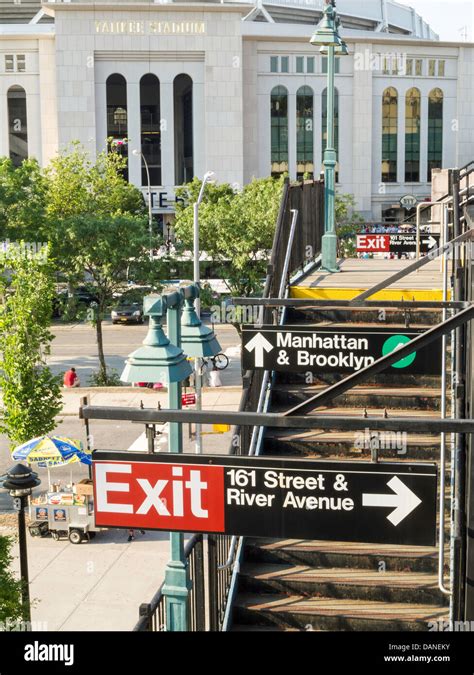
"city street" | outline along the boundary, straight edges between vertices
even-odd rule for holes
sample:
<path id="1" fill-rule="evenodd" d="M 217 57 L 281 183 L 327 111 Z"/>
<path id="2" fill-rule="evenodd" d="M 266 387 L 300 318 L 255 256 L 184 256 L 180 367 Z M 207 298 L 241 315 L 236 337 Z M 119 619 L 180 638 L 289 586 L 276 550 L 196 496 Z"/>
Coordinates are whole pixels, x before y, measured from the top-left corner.
<path id="1" fill-rule="evenodd" d="M 95 329 L 88 323 L 62 324 L 58 323 L 52 326 L 52 331 L 55 336 L 52 346 L 52 352 L 48 360 L 49 364 L 54 374 L 63 373 L 71 367 L 75 367 L 81 381 L 81 386 L 87 386 L 89 377 L 98 369 L 98 362 Z M 124 366 L 124 359 L 133 351 L 140 346 L 147 332 L 147 324 L 141 325 L 113 325 L 109 320 L 103 323 L 104 349 L 108 366 L 120 375 Z M 216 328 L 216 334 L 223 352 L 229 357 L 230 363 L 227 369 L 221 373 L 222 385 L 241 385 L 239 349 L 240 340 L 235 328 L 229 324 L 218 324 Z"/>

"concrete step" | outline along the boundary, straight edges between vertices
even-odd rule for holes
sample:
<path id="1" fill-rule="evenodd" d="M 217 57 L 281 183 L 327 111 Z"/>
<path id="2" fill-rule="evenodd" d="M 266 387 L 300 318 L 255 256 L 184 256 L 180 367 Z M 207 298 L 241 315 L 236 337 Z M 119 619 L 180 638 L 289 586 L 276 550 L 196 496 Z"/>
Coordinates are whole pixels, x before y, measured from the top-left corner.
<path id="1" fill-rule="evenodd" d="M 422 572 L 415 573 L 368 570 L 353 568 L 317 568 L 300 565 L 276 564 L 258 564 L 244 563 L 239 576 L 239 591 L 245 593 L 286 593 L 308 597 L 329 597 L 338 599 L 363 600 L 397 603 L 415 603 L 437 605 L 449 605 L 449 601 L 438 589 L 437 574 Z"/>
<path id="2" fill-rule="evenodd" d="M 263 444 L 263 455 L 268 456 L 300 456 L 324 458 L 333 457 L 349 459 L 366 459 L 371 457 L 371 451 L 364 431 L 355 432 L 350 431 L 305 430 L 268 428 L 265 432 Z M 405 437 L 400 433 L 392 432 L 389 436 L 388 432 L 383 436 L 378 436 L 380 445 L 379 458 L 398 458 L 425 460 L 438 460 L 440 451 L 440 443 L 439 436 L 427 434 L 409 434 Z M 369 419 L 366 428 L 370 429 Z"/>
<path id="3" fill-rule="evenodd" d="M 315 568 L 342 568 L 384 571 L 414 572 L 436 574 L 438 567 L 438 550 L 434 547 L 416 547 L 389 545 L 310 540 L 306 541 L 300 540 L 283 539 L 246 538 L 245 543 L 244 559 L 246 563 L 257 564 L 280 564 L 300 566 L 309 566 Z M 449 560 L 449 549 L 445 549 L 448 556 L 445 560 Z"/>
<path id="4" fill-rule="evenodd" d="M 431 388 L 436 388 L 440 389 L 441 383 L 441 376 L 435 375 L 420 375 L 401 373 L 396 373 L 392 370 L 372 376 L 365 381 L 363 386 L 398 387 Z M 322 385 L 327 386 L 343 380 L 344 374 L 327 374 L 323 375 L 293 372 L 289 373 L 277 372 L 275 380 L 275 386 L 286 385 L 307 386 L 308 384 L 315 385 Z"/>
<path id="5" fill-rule="evenodd" d="M 334 399 L 334 404 L 340 407 L 386 407 L 393 410 L 415 408 L 419 411 L 429 410 L 440 411 L 441 390 L 437 388 L 404 387 L 358 386 Z M 272 390 L 272 410 L 287 409 L 317 394 L 325 389 L 326 385 L 298 386 L 290 384 L 277 384 Z"/>
<path id="6" fill-rule="evenodd" d="M 399 603 L 390 603 L 362 600 L 323 598 L 305 598 L 299 595 L 270 594 L 272 595 L 239 594 L 233 608 L 233 620 L 239 624 L 245 623 L 303 630 L 374 631 L 429 631 L 431 622 L 448 619 L 449 613 L 447 607 L 434 605 Z"/>
<path id="7" fill-rule="evenodd" d="M 408 301 L 406 310 L 401 309 L 381 308 L 368 309 L 363 307 L 352 310 L 336 307 L 325 306 L 324 310 L 316 308 L 287 308 L 286 320 L 287 324 L 331 322 L 358 323 L 366 323 L 372 325 L 383 326 L 387 324 L 398 324 L 404 326 L 407 319 L 409 327 L 416 327 L 420 325 L 431 326 L 441 322 L 442 318 L 442 310 L 434 309 L 420 309 L 410 308 Z"/>

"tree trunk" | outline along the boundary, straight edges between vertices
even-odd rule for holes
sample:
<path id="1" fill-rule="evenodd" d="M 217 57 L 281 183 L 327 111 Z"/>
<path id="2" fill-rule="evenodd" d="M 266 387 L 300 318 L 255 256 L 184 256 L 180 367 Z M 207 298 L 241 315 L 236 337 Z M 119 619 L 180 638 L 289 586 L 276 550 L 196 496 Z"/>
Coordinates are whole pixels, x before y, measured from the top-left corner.
<path id="1" fill-rule="evenodd" d="M 96 335 L 98 351 L 99 365 L 99 375 L 101 380 L 105 383 L 107 376 L 106 364 L 105 359 L 103 345 L 102 322 L 102 315 L 100 310 L 98 310 L 96 321 Z"/>

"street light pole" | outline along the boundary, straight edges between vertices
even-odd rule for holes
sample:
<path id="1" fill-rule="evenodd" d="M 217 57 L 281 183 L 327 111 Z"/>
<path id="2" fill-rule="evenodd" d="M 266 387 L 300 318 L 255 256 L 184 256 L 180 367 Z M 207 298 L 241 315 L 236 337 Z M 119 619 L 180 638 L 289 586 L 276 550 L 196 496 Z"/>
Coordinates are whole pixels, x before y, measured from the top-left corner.
<path id="1" fill-rule="evenodd" d="M 199 216 L 199 206 L 203 199 L 206 183 L 211 182 L 216 178 L 214 172 L 209 171 L 204 175 L 197 201 L 193 204 L 193 281 L 198 287 L 200 284 L 200 269 Z M 194 363 L 196 405 L 195 410 L 202 410 L 202 359 L 198 357 L 194 359 Z M 195 450 L 197 454 L 202 454 L 202 426 L 196 423 L 195 446 Z M 195 299 L 195 310 L 198 318 L 200 318 L 200 298 Z"/>
<path id="2" fill-rule="evenodd" d="M 184 292 L 174 292 L 161 296 L 152 294 L 144 298 L 144 313 L 150 316 L 149 329 L 142 346 L 128 357 L 121 379 L 126 382 L 147 381 L 163 381 L 167 383 L 169 394 L 169 408 L 177 410 L 181 409 L 181 382 L 191 374 L 192 369 L 180 347 L 181 336 L 180 329 L 180 318 Z M 190 587 L 189 573 L 184 554 L 184 533 L 171 532 L 170 537 L 171 558 L 166 567 L 163 591 L 166 604 L 166 630 L 171 631 L 186 631 L 188 626 L 188 599 Z M 181 423 L 169 423 L 169 452 L 181 453 L 183 449 Z M 169 338 L 165 336 L 162 325 L 166 313 Z"/>
<path id="3" fill-rule="evenodd" d="M 31 616 L 27 546 L 25 515 L 24 511 L 27 505 L 28 497 L 31 493 L 33 488 L 38 486 L 41 482 L 37 474 L 27 467 L 21 464 L 15 464 L 7 473 L 0 477 L 0 486 L 7 490 L 13 498 L 13 505 L 18 514 L 18 527 L 19 549 L 20 567 L 22 612 L 23 618 L 27 623 L 27 630 L 30 630 Z"/>
<path id="4" fill-rule="evenodd" d="M 191 586 L 184 553 L 184 534 L 180 532 L 170 532 L 170 540 L 171 558 L 167 565 L 165 573 L 165 583 L 163 590 L 166 599 L 167 631 L 186 631 L 188 627 L 188 597 Z M 178 296 L 173 303 L 168 301 L 167 316 L 168 338 L 172 344 L 181 349 L 181 311 L 184 297 L 179 293 L 175 293 L 168 297 Z M 169 423 L 169 453 L 183 453 L 183 446 L 182 423 Z M 170 381 L 168 385 L 169 389 L 169 409 L 181 410 L 181 381 Z"/>
<path id="5" fill-rule="evenodd" d="M 335 91 L 335 46 L 328 46 L 327 60 L 328 64 L 327 83 L 327 141 L 324 156 L 325 194 L 325 230 L 322 240 L 322 267 L 326 270 L 332 272 L 338 272 L 337 259 L 337 239 L 335 223 L 335 171 L 337 160 L 334 140 L 334 113 Z"/>
<path id="6" fill-rule="evenodd" d="M 337 257 L 337 239 L 335 217 L 335 172 L 337 161 L 337 156 L 335 146 L 335 64 L 336 54 L 341 56 L 348 54 L 347 45 L 340 37 L 338 31 L 339 22 L 337 18 L 335 7 L 335 0 L 326 0 L 322 18 L 309 42 L 314 45 L 320 46 L 320 51 L 326 54 L 328 67 L 327 76 L 327 110 L 326 147 L 324 153 L 325 209 L 325 225 L 321 248 L 322 268 L 330 272 L 338 272 Z"/>
<path id="7" fill-rule="evenodd" d="M 153 226 L 152 207 L 151 186 L 149 170 L 148 164 L 144 155 L 140 150 L 134 149 L 131 153 L 136 156 L 140 156 L 143 160 L 146 172 L 147 177 L 148 193 L 148 214 L 149 236 L 149 245 L 150 249 L 149 254 L 151 262 L 153 259 Z"/>

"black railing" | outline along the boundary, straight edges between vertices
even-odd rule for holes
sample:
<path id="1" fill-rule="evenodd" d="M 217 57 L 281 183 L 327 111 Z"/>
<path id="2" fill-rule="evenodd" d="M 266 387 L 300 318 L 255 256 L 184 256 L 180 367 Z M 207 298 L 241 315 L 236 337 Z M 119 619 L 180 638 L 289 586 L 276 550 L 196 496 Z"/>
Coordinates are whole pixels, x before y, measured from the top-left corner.
<path id="1" fill-rule="evenodd" d="M 186 544 L 184 553 L 189 571 L 189 577 L 192 585 L 188 598 L 188 623 L 190 631 L 205 631 L 205 604 L 203 534 L 195 534 Z M 139 619 L 133 630 L 135 632 L 153 632 L 166 631 L 166 610 L 165 597 L 163 593 L 164 582 L 149 603 L 142 603 L 139 608 Z"/>

